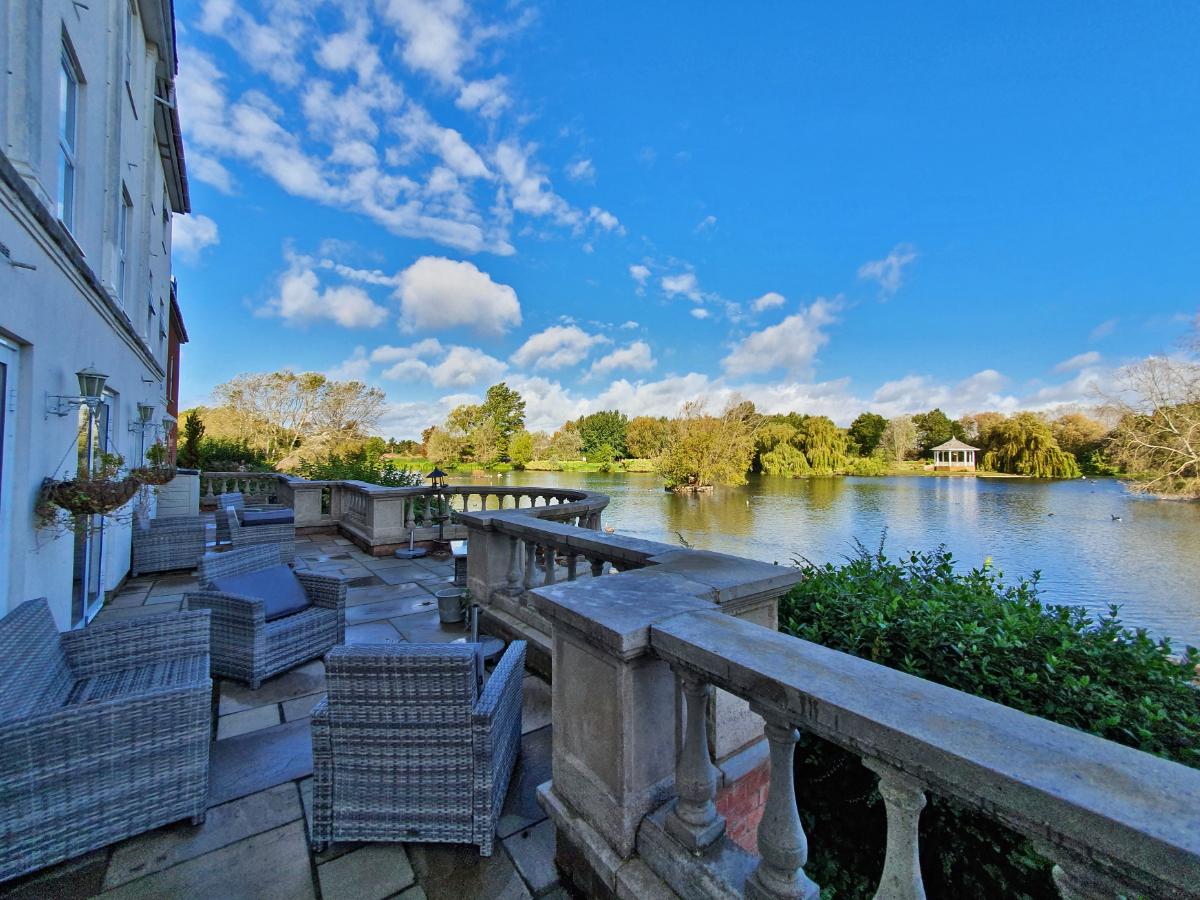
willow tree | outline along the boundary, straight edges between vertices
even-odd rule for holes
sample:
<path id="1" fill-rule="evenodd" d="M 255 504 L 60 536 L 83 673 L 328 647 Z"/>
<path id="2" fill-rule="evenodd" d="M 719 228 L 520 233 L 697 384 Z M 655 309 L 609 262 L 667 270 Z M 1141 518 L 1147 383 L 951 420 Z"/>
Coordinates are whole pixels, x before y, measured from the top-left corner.
<path id="1" fill-rule="evenodd" d="M 759 457 L 759 463 L 762 472 L 768 475 L 775 475 L 791 477 L 801 477 L 811 474 L 811 467 L 803 452 L 790 443 L 784 442 L 779 444 Z"/>
<path id="2" fill-rule="evenodd" d="M 665 488 L 678 492 L 711 490 L 716 484 L 737 485 L 744 484 L 754 452 L 755 416 L 742 404 L 731 406 L 720 416 L 705 414 L 703 403 L 689 402 L 683 406 L 680 417 L 672 422 L 672 432 L 667 445 L 657 462 L 656 469 L 663 479 Z"/>
<path id="3" fill-rule="evenodd" d="M 829 475 L 844 471 L 848 464 L 849 439 L 846 432 L 826 416 L 805 416 L 793 442 L 804 453 L 814 475 Z"/>
<path id="4" fill-rule="evenodd" d="M 999 472 L 1043 478 L 1078 478 L 1081 472 L 1073 456 L 1060 448 L 1047 423 L 1034 413 L 1025 412 L 1017 414 L 993 426 L 989 431 L 988 447 L 984 457 L 984 467 Z"/>

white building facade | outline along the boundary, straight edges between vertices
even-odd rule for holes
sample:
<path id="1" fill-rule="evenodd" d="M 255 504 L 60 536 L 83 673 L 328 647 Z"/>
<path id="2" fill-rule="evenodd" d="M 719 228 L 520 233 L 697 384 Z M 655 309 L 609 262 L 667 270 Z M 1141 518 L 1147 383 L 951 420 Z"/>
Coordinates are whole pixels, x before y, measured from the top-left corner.
<path id="1" fill-rule="evenodd" d="M 190 210 L 174 90 L 176 64 L 172 0 L 6 0 L 0 7 L 0 59 L 6 79 L 0 89 L 0 462 L 0 615 L 31 597 L 47 597 L 61 629 L 83 625 L 129 572 L 131 513 L 79 524 L 40 529 L 33 510 L 43 478 L 71 478 L 80 466 L 96 465 L 101 452 L 121 454 L 127 467 L 137 466 L 164 426 L 172 297 L 171 216 Z M 108 376 L 99 405 L 80 404 L 77 372 L 90 368 Z M 139 404 L 155 407 L 150 429 L 139 427 Z M 153 503 L 147 491 L 138 501 Z"/>

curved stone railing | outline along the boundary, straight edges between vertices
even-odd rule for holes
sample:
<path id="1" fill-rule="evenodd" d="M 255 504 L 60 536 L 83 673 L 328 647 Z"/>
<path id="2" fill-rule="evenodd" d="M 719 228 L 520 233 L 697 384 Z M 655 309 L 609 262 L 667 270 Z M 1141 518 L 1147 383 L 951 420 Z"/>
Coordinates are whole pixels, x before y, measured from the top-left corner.
<path id="1" fill-rule="evenodd" d="M 1063 898 L 1200 897 L 1200 772 L 853 656 L 799 640 L 715 609 L 690 566 L 667 563 L 611 578 L 535 588 L 531 602 L 553 626 L 554 754 L 552 782 L 539 792 L 579 883 L 605 882 L 619 895 L 636 878 L 637 892 L 652 894 L 656 883 L 683 897 L 815 898 L 820 891 L 804 872 L 808 843 L 798 812 L 805 790 L 793 783 L 793 752 L 800 728 L 843 747 L 877 774 L 887 816 L 887 851 L 876 897 L 923 899 L 917 823 L 929 791 L 979 810 L 1030 837 L 1055 866 L 1055 879 Z M 719 786 L 732 770 L 713 767 L 712 708 L 722 694 L 744 699 L 764 723 L 770 775 L 754 857 L 729 839 L 716 803 Z"/>
<path id="2" fill-rule="evenodd" d="M 215 508 L 218 494 L 239 491 L 245 495 L 250 503 L 260 503 L 275 502 L 280 476 L 271 472 L 227 472 L 203 471 L 199 473 L 200 485 L 200 500 L 202 507 Z"/>

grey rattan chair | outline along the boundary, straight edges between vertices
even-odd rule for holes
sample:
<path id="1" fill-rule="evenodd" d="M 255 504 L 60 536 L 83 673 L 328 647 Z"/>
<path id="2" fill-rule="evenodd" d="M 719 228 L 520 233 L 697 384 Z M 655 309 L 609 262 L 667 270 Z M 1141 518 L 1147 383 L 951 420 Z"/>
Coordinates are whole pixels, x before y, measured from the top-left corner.
<path id="1" fill-rule="evenodd" d="M 211 656 L 213 673 L 248 683 L 252 689 L 257 689 L 265 679 L 322 655 L 332 647 L 344 641 L 347 582 L 342 578 L 303 571 L 295 572 L 312 604 L 308 609 L 270 622 L 266 621 L 263 598 L 233 595 L 211 589 L 212 579 L 246 573 L 281 565 L 283 561 L 278 546 L 262 545 L 207 556 L 201 561 L 199 577 L 200 590 L 184 594 L 188 609 L 209 609 L 212 614 Z"/>
<path id="2" fill-rule="evenodd" d="M 0 621 L 0 882 L 178 820 L 203 821 L 206 806 L 211 725 L 211 684 L 208 655 L 209 617 L 207 612 L 155 615 L 59 634 L 45 599 L 24 602 Z"/>
<path id="3" fill-rule="evenodd" d="M 240 523 L 236 511 L 232 508 L 217 511 L 218 518 L 224 517 L 232 546 L 235 550 L 262 545 L 277 547 L 283 562 L 288 563 L 294 561 L 295 533 L 295 526 L 293 522 L 247 526 Z"/>
<path id="4" fill-rule="evenodd" d="M 216 543 L 221 544 L 230 543 L 231 539 L 228 521 L 223 511 L 231 507 L 243 513 L 248 510 L 281 510 L 290 508 L 283 504 L 266 502 L 262 499 L 263 495 L 251 495 L 255 499 L 247 504 L 245 495 L 241 491 L 223 492 L 217 496 L 217 505 L 215 518 L 216 530 Z"/>
<path id="5" fill-rule="evenodd" d="M 143 524 L 135 519 L 132 532 L 132 551 L 131 574 L 136 577 L 141 574 L 182 569 L 194 569 L 204 555 L 206 542 L 206 528 L 203 518 L 196 516 L 152 518 Z"/>
<path id="6" fill-rule="evenodd" d="M 353 645 L 334 648 L 326 657 L 327 697 L 311 713 L 314 774 L 312 842 L 317 851 L 334 841 L 452 842 L 478 844 L 482 856 L 492 855 L 497 823 L 520 746 L 525 641 L 512 642 L 480 694 L 477 689 L 475 650 L 468 644 Z"/>

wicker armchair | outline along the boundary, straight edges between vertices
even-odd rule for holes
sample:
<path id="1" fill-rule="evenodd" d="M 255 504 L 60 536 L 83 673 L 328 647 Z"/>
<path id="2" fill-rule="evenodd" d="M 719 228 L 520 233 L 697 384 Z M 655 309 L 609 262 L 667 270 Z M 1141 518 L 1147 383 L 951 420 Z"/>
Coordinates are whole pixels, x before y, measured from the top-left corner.
<path id="1" fill-rule="evenodd" d="M 230 543 L 231 539 L 228 521 L 224 513 L 227 508 L 232 507 L 242 514 L 247 510 L 281 510 L 290 508 L 283 504 L 255 501 L 249 504 L 246 503 L 245 495 L 239 491 L 220 493 L 217 498 L 217 506 L 215 518 L 217 544 Z M 259 498 L 263 495 L 252 495 Z"/>
<path id="2" fill-rule="evenodd" d="M 295 522 L 272 524 L 243 525 L 239 520 L 237 512 L 232 508 L 217 511 L 218 520 L 224 517 L 232 546 L 234 550 L 258 546 L 268 546 L 277 547 L 283 563 L 290 563 L 294 560 L 295 544 Z"/>
<path id="3" fill-rule="evenodd" d="M 283 560 L 278 547 L 263 545 L 211 555 L 201 561 L 199 579 L 201 590 L 184 594 L 188 609 L 209 609 L 212 615 L 211 654 L 213 673 L 245 682 L 254 690 L 267 678 L 322 655 L 345 639 L 346 580 L 337 577 L 302 571 L 295 572 L 312 604 L 309 608 L 284 618 L 267 621 L 262 598 L 230 594 L 211 589 L 213 579 L 246 573 L 281 565 Z"/>
<path id="4" fill-rule="evenodd" d="M 149 572 L 159 572 L 180 569 L 194 569 L 204 555 L 206 544 L 206 525 L 200 516 L 157 517 L 142 523 L 135 520 L 132 535 L 132 550 L 131 573 L 134 577 Z"/>
<path id="5" fill-rule="evenodd" d="M 202 821 L 206 809 L 211 728 L 211 681 L 208 669 L 209 613 L 191 612 L 126 620 L 59 635 L 45 599 L 23 602 L 0 621 L 0 882 L 178 820 Z"/>
<path id="6" fill-rule="evenodd" d="M 475 649 L 467 644 L 352 645 L 334 648 L 326 657 L 327 697 L 312 712 L 314 776 L 312 843 L 318 851 L 332 841 L 392 841 L 476 843 L 482 856 L 492 855 L 497 823 L 520 746 L 525 642 L 513 641 L 480 694 L 477 690 Z"/>

